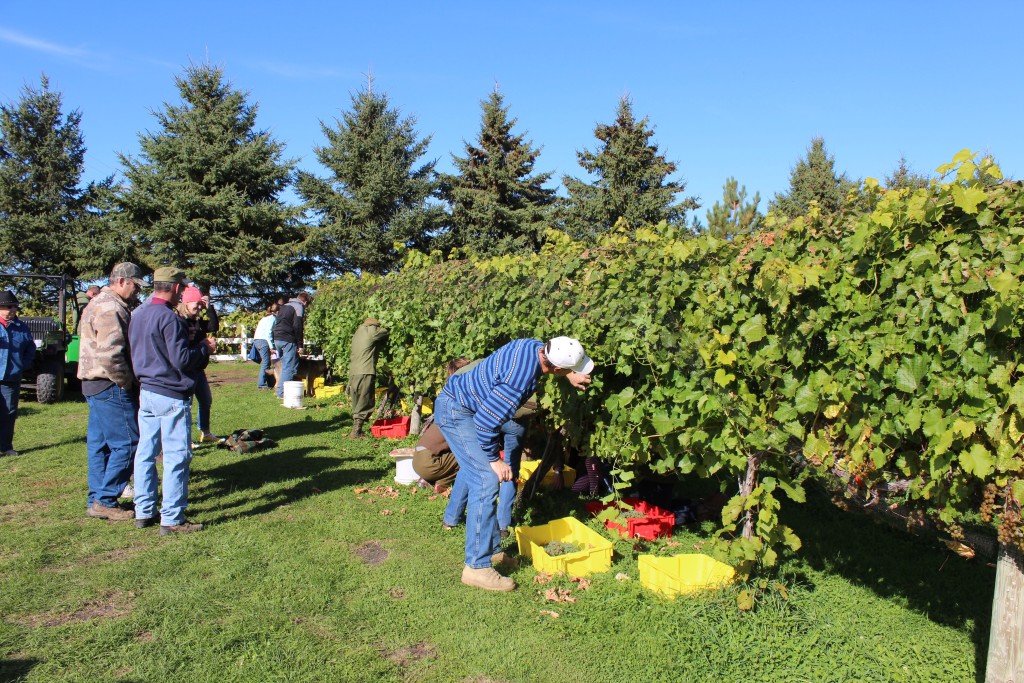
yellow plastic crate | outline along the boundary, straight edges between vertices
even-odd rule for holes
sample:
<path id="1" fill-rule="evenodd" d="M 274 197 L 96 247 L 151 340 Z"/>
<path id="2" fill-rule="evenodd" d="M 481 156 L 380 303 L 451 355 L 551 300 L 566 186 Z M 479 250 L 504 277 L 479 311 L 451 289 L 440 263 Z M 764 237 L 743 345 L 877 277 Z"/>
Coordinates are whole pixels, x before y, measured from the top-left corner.
<path id="1" fill-rule="evenodd" d="M 325 386 L 325 381 L 323 377 L 315 377 L 313 384 L 314 390 L 321 388 Z"/>
<path id="2" fill-rule="evenodd" d="M 316 398 L 328 398 L 338 396 L 342 393 L 343 387 L 339 386 L 321 386 L 315 387 L 315 391 L 314 393 Z"/>
<path id="3" fill-rule="evenodd" d="M 610 569 L 612 557 L 612 543 L 601 535 L 574 518 L 562 518 L 543 525 L 531 527 L 518 526 L 514 529 L 520 555 L 531 558 L 534 567 L 539 571 L 543 571 L 553 574 L 560 572 L 573 576 L 584 576 Z M 586 549 L 577 552 L 553 557 L 548 555 L 542 547 L 553 541 L 558 541 L 575 544 Z"/>
<path id="4" fill-rule="evenodd" d="M 732 567 L 703 554 L 681 554 L 668 557 L 661 557 L 650 555 L 640 555 L 638 559 L 640 580 L 644 587 L 669 597 L 715 588 L 732 582 L 735 578 L 735 572 Z"/>
<path id="5" fill-rule="evenodd" d="M 424 417 L 431 415 L 433 412 L 433 402 L 429 397 L 424 397 L 421 406 L 421 415 Z M 400 408 L 403 415 L 412 415 L 413 402 L 403 397 L 400 400 Z"/>
<path id="6" fill-rule="evenodd" d="M 539 467 L 541 463 L 538 459 L 534 461 L 521 461 L 520 465 L 518 485 L 522 486 Z M 571 487 L 574 483 L 576 479 L 576 472 L 574 468 L 567 466 L 563 466 L 563 482 L 565 487 Z M 550 468 L 542 481 L 542 485 L 549 487 L 554 487 L 556 475 Z"/>

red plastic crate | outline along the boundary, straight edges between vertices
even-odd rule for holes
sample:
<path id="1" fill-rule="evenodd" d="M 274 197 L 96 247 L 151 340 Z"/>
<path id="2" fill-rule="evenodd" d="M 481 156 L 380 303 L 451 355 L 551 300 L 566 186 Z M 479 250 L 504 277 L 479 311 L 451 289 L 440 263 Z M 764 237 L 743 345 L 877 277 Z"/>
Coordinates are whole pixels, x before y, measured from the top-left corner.
<path id="1" fill-rule="evenodd" d="M 605 524 L 607 528 L 619 531 L 620 535 L 631 537 L 639 537 L 650 540 L 660 537 L 671 537 L 675 521 L 675 514 L 663 509 L 635 498 L 623 498 L 622 502 L 645 516 L 625 519 L 626 526 L 624 527 L 613 520 L 607 520 Z M 603 510 L 613 505 L 613 503 L 602 503 L 597 500 L 586 504 L 587 511 L 596 516 Z"/>
<path id="2" fill-rule="evenodd" d="M 410 418 L 407 416 L 403 417 L 378 420 L 371 425 L 371 432 L 374 437 L 381 438 L 403 438 L 409 434 L 410 424 Z"/>

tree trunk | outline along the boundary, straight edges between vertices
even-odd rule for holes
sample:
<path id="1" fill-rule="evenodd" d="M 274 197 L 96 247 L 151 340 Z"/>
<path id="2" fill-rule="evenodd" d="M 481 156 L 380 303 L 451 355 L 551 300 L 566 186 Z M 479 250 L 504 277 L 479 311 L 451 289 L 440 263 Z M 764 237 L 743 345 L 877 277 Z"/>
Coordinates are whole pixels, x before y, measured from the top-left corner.
<path id="1" fill-rule="evenodd" d="M 748 465 L 746 474 L 740 488 L 740 495 L 747 498 L 757 485 L 757 474 L 760 463 L 764 456 L 760 451 L 748 457 Z M 748 540 L 754 538 L 754 517 L 756 510 L 752 508 L 744 512 L 744 519 L 742 533 L 743 538 Z"/>
<path id="2" fill-rule="evenodd" d="M 1024 554 L 1017 545 L 1000 544 L 995 585 L 985 683 L 1003 683 L 1024 682 Z"/>

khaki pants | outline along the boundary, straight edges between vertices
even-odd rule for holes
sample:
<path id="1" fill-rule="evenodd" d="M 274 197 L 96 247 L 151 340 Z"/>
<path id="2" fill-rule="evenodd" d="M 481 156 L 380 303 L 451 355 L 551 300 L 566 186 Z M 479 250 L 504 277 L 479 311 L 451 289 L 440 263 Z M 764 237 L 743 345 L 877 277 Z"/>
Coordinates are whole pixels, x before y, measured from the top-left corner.
<path id="1" fill-rule="evenodd" d="M 413 469 L 420 477 L 429 482 L 447 487 L 451 487 L 455 479 L 459 466 L 450 450 L 446 450 L 441 455 L 436 455 L 426 448 L 420 448 L 415 451 L 412 461 Z"/>
<path id="2" fill-rule="evenodd" d="M 366 421 L 370 416 L 374 407 L 375 375 L 357 375 L 349 378 L 348 393 L 352 403 L 352 410 L 353 420 Z"/>

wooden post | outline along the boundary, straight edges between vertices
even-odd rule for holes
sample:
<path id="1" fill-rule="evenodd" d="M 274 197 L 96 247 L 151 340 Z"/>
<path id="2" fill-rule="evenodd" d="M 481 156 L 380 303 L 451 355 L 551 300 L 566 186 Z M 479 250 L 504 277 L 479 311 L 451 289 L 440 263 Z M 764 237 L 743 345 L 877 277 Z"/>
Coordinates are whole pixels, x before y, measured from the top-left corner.
<path id="1" fill-rule="evenodd" d="M 998 557 L 986 671 L 985 683 L 1024 683 L 1024 554 L 1017 545 L 1000 544 Z"/>
<path id="2" fill-rule="evenodd" d="M 423 398 L 421 394 L 417 394 L 415 397 L 412 408 L 410 419 L 410 435 L 418 435 L 420 430 L 422 405 Z"/>

